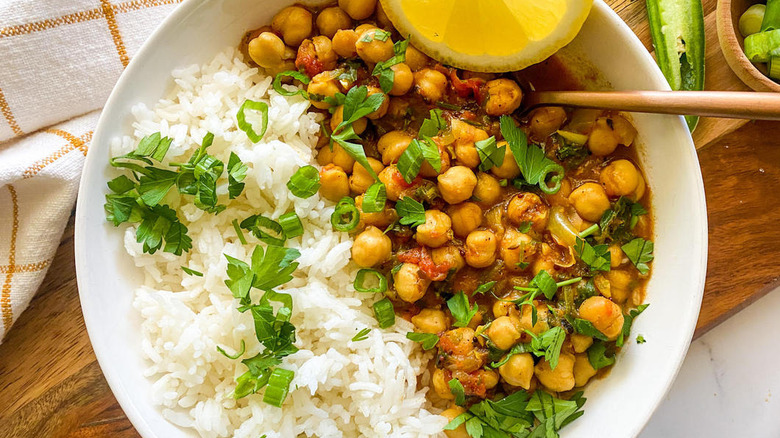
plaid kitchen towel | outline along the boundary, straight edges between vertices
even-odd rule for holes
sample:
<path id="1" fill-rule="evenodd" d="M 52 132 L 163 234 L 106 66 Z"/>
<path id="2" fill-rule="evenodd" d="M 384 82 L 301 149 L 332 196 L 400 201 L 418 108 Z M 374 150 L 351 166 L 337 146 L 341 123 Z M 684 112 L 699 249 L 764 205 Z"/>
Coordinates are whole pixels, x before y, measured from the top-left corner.
<path id="1" fill-rule="evenodd" d="M 181 0 L 1 0 L 0 6 L 0 342 L 20 314 L 25 309 L 41 282 L 56 250 L 75 201 L 80 173 L 100 110 L 119 76 L 145 39 L 160 22 Z"/>

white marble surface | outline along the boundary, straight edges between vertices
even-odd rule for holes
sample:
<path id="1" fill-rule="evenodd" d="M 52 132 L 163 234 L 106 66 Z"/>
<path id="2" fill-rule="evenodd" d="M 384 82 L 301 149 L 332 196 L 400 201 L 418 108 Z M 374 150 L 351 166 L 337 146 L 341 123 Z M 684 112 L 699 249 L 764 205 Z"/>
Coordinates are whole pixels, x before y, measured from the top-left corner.
<path id="1" fill-rule="evenodd" d="M 780 438 L 780 290 L 778 288 L 693 342 L 680 372 L 671 390 L 639 437 L 654 438 L 698 437 L 717 438 L 724 437 Z M 648 342 L 652 342 L 652 334 L 644 334 Z"/>

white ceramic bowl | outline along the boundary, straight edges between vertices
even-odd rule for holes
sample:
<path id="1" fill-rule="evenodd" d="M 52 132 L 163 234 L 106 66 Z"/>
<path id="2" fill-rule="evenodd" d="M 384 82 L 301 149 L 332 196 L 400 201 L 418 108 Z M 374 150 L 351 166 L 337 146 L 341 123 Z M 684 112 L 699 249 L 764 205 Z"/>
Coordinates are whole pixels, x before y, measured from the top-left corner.
<path id="1" fill-rule="evenodd" d="M 99 362 L 109 384 L 129 419 L 143 437 L 173 438 L 195 436 L 167 422 L 150 400 L 151 382 L 143 377 L 145 365 L 141 350 L 140 319 L 132 307 L 133 291 L 140 278 L 122 245 L 122 232 L 106 223 L 103 206 L 108 176 L 109 139 L 130 131 L 130 107 L 138 101 L 152 105 L 171 84 L 170 73 L 176 67 L 208 61 L 223 47 L 236 45 L 245 31 L 269 23 L 273 14 L 292 0 L 188 0 L 178 7 L 145 44 L 122 75 L 106 105 L 89 150 L 81 182 L 76 217 L 76 263 L 80 296 L 86 325 Z M 681 117 L 635 115 L 641 145 L 647 145 L 640 153 L 653 195 L 655 214 L 655 260 L 647 298 L 650 306 L 634 325 L 633 334 L 643 334 L 647 341 L 643 346 L 628 342 L 610 376 L 587 387 L 585 415 L 564 430 L 564 437 L 632 437 L 639 433 L 670 386 L 685 356 L 696 322 L 704 286 L 707 246 L 707 223 L 703 186 L 694 145 Z M 596 0 L 592 13 L 571 47 L 601 71 L 616 89 L 668 90 L 668 86 L 654 61 L 629 28 L 600 0 Z"/>

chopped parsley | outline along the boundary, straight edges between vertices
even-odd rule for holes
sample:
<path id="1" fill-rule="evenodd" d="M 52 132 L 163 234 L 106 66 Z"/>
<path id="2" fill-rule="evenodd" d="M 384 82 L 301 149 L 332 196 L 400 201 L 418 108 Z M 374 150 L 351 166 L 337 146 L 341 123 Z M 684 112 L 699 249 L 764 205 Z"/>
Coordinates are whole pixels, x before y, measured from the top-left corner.
<path id="1" fill-rule="evenodd" d="M 426 220 L 425 217 L 425 209 L 423 205 L 414 199 L 408 196 L 399 199 L 396 203 L 395 208 L 399 218 L 399 222 L 403 225 L 414 227 L 424 224 Z"/>
<path id="2" fill-rule="evenodd" d="M 331 140 L 338 144 L 356 161 L 363 166 L 374 179 L 378 181 L 378 177 L 368 161 L 364 150 L 362 144 L 352 142 L 361 138 L 354 132 L 353 123 L 359 119 L 379 109 L 384 101 L 385 95 L 381 93 L 376 93 L 368 96 L 368 88 L 365 86 L 358 86 L 350 89 L 344 97 L 343 108 L 343 121 L 335 128 L 331 134 Z"/>
<path id="3" fill-rule="evenodd" d="M 654 248 L 653 242 L 642 238 L 635 238 L 621 247 L 621 248 L 628 258 L 635 266 L 641 274 L 646 275 L 650 270 L 648 265 L 654 258 L 653 252 Z"/>
<path id="4" fill-rule="evenodd" d="M 398 64 L 405 62 L 405 55 L 409 42 L 408 40 L 402 40 L 394 43 L 393 48 L 394 52 L 394 56 L 385 61 L 380 62 L 376 64 L 373 70 L 372 75 L 377 77 L 381 88 L 383 92 L 388 93 L 392 90 L 394 81 L 394 72 L 391 68 Z"/>
<path id="5" fill-rule="evenodd" d="M 448 383 L 451 392 L 455 397 L 455 404 L 462 407 L 465 403 L 465 390 L 463 386 L 459 380 L 453 377 Z"/>
<path id="6" fill-rule="evenodd" d="M 406 334 L 406 338 L 412 340 L 412 341 L 421 343 L 424 350 L 429 350 L 435 347 L 438 343 L 440 339 L 438 335 L 431 333 L 427 333 L 409 332 Z"/>
<path id="7" fill-rule="evenodd" d="M 506 146 L 497 147 L 496 137 L 492 136 L 489 138 L 475 142 L 475 146 L 477 150 L 480 161 L 479 170 L 484 172 L 488 171 L 494 167 L 500 167 L 504 162 Z"/>
<path id="8" fill-rule="evenodd" d="M 643 335 L 639 334 L 641 335 L 637 335 L 636 340 L 637 344 L 642 344 L 646 342 L 646 341 Z"/>
<path id="9" fill-rule="evenodd" d="M 460 291 L 447 301 L 447 305 L 454 319 L 454 326 L 459 327 L 466 327 L 478 311 L 478 305 L 476 304 L 470 305 L 468 297 L 464 293 L 463 291 Z"/>
<path id="10" fill-rule="evenodd" d="M 636 308 L 629 311 L 629 313 L 624 315 L 624 323 L 621 332 L 618 336 L 615 344 L 619 347 L 623 346 L 625 339 L 628 339 L 633 321 L 636 317 L 642 313 L 650 304 L 642 304 Z"/>
<path id="11" fill-rule="evenodd" d="M 587 351 L 588 359 L 592 367 L 596 370 L 603 368 L 610 365 L 614 364 L 615 360 L 614 351 L 608 351 L 607 344 L 601 340 L 596 340 Z"/>
<path id="12" fill-rule="evenodd" d="M 608 245 L 604 244 L 593 246 L 585 240 L 577 236 L 574 249 L 579 258 L 587 265 L 591 272 L 600 271 L 609 271 L 611 267 L 611 254 Z"/>
<path id="13" fill-rule="evenodd" d="M 508 116 L 501 116 L 500 121 L 501 134 L 507 142 L 522 174 L 525 183 L 538 186 L 544 193 L 551 194 L 557 193 L 560 189 L 564 173 L 563 167 L 547 157 L 542 149 L 535 145 L 529 145 L 525 133 L 516 126 L 512 118 Z"/>

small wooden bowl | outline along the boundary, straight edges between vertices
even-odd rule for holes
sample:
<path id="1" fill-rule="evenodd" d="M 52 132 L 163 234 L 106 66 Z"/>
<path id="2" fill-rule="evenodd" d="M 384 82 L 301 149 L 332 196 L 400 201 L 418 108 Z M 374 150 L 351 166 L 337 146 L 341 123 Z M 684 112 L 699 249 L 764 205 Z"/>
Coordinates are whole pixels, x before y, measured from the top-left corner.
<path id="1" fill-rule="evenodd" d="M 739 20 L 741 16 L 749 7 L 758 2 L 754 0 L 718 0 L 717 9 L 717 31 L 721 49 L 729 65 L 736 75 L 749 87 L 757 91 L 771 91 L 780 92 L 780 84 L 776 83 L 766 75 L 766 70 L 763 66 L 759 68 L 748 60 L 744 52 L 743 38 L 739 32 Z"/>

